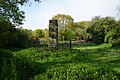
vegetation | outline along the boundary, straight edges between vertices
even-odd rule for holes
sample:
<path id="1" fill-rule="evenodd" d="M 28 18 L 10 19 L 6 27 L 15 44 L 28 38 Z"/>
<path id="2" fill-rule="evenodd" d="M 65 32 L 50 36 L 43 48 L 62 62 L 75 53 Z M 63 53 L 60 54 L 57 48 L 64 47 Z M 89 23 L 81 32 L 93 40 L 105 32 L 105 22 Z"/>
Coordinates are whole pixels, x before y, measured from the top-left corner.
<path id="1" fill-rule="evenodd" d="M 45 36 L 44 31 L 40 29 L 36 29 L 33 33 L 33 36 L 40 38 L 44 37 Z"/>
<path id="2" fill-rule="evenodd" d="M 47 43 L 49 38 L 49 30 L 47 29 L 43 30 L 41 29 L 37 29 L 33 31 L 31 30 L 21 28 L 20 26 L 25 17 L 24 12 L 25 11 L 20 10 L 20 6 L 24 6 L 22 5 L 27 4 L 29 5 L 30 0 L 1 0 L 0 3 L 0 80 L 119 80 L 120 78 L 120 63 L 119 65 L 120 59 L 120 21 L 112 17 L 106 17 L 96 16 L 90 21 L 86 21 L 74 22 L 74 20 L 70 15 L 62 14 L 56 14 L 58 15 L 52 17 L 53 20 L 56 19 L 58 20 L 58 34 L 59 42 L 64 42 L 63 44 L 59 43 L 58 49 L 57 50 L 53 49 L 51 49 L 45 44 L 41 44 L 42 41 Z M 73 39 L 71 40 L 75 43 L 72 44 L 72 48 L 69 48 L 68 45 L 67 41 Z M 31 43 L 35 43 L 32 47 Z M 41 2 L 38 0 L 33 0 L 39 2 Z"/>
<path id="3" fill-rule="evenodd" d="M 92 34 L 92 38 L 91 39 L 94 43 L 98 43 L 111 42 L 114 40 L 119 38 L 119 33 L 118 35 L 119 31 L 119 27 L 120 29 L 119 25 L 119 21 L 116 21 L 114 18 L 110 17 L 103 18 L 99 16 L 94 18 L 93 18 L 90 24 L 90 26 L 87 31 L 88 31 L 88 33 Z"/>
<path id="4" fill-rule="evenodd" d="M 62 40 L 63 42 L 66 37 L 72 35 L 67 33 L 70 33 L 72 27 L 74 27 L 73 24 L 74 19 L 69 15 L 62 14 L 58 14 L 51 19 L 55 20 L 54 19 L 58 20 L 58 35 L 61 40 Z M 66 36 L 65 37 L 65 35 L 66 35 Z"/>
<path id="5" fill-rule="evenodd" d="M 16 58 L 16 64 L 12 65 L 15 61 L 13 60 L 11 60 L 11 62 L 10 66 L 14 66 L 14 67 L 7 69 L 12 69 L 10 72 L 13 70 L 15 72 L 10 74 L 13 76 L 7 75 L 9 76 L 8 77 L 8 78 L 5 76 L 0 76 L 4 78 L 13 80 L 15 77 L 11 77 L 16 75 L 16 79 L 17 78 L 21 80 L 26 80 L 30 79 L 37 80 L 41 79 L 44 80 L 56 80 L 70 79 L 75 80 L 75 79 L 80 80 L 86 80 L 91 79 L 104 80 L 108 79 L 111 80 L 115 80 L 120 79 L 120 68 L 119 70 L 120 64 L 118 64 L 120 60 L 120 52 L 119 48 L 111 48 L 111 44 L 103 44 L 99 45 L 93 44 L 87 44 L 87 45 L 83 43 L 84 44 L 77 45 L 73 45 L 73 49 L 71 50 L 67 49 L 67 48 L 65 45 L 63 48 L 59 48 L 59 50 L 51 50 L 47 48 L 47 47 L 22 49 L 23 50 L 17 49 L 12 50 L 13 55 L 15 60 Z M 6 67 L 1 71 L 5 73 L 4 69 L 7 73 L 6 64 L 7 65 L 9 65 L 4 62 L 3 66 L 6 66 Z M 5 59 L 3 60 L 6 61 Z"/>

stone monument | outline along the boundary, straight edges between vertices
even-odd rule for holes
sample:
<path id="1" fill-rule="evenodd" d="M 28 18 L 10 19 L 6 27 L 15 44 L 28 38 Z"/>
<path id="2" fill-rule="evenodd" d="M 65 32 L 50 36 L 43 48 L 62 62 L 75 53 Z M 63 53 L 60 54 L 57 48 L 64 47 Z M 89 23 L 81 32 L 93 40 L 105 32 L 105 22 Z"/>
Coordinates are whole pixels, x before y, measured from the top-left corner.
<path id="1" fill-rule="evenodd" d="M 49 47 L 54 48 L 56 48 L 57 50 L 58 46 L 58 20 L 49 20 Z"/>

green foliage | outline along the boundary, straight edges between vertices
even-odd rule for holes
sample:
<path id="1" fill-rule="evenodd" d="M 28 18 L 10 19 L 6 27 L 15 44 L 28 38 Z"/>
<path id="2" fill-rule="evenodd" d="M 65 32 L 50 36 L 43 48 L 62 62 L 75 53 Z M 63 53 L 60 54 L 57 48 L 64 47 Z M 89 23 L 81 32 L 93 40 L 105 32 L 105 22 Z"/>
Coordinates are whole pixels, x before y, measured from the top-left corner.
<path id="1" fill-rule="evenodd" d="M 76 23 L 77 25 L 75 32 L 76 32 L 76 37 L 82 40 L 82 39 L 86 41 L 87 41 L 90 35 L 87 33 L 87 30 L 89 26 L 88 27 L 89 23 L 90 22 L 84 21 L 80 21 L 82 22 L 78 22 Z M 78 40 L 78 39 L 77 38 L 77 40 Z"/>
<path id="2" fill-rule="evenodd" d="M 15 58 L 14 58 L 12 53 L 10 51 L 6 50 L 0 48 L 0 79 L 5 80 L 17 80 L 18 79 L 17 75 L 16 66 Z"/>
<path id="3" fill-rule="evenodd" d="M 112 47 L 120 47 L 120 39 L 116 40 L 115 39 L 112 43 Z"/>
<path id="4" fill-rule="evenodd" d="M 104 41 L 108 43 L 114 42 L 113 41 L 115 36 L 117 32 L 116 30 L 111 30 L 108 32 L 107 33 L 105 37 L 105 40 Z"/>
<path id="5" fill-rule="evenodd" d="M 0 74 L 0 79 L 5 80 L 28 80 L 33 77 L 36 72 L 34 68 L 33 67 L 33 62 L 32 61 L 28 61 L 28 59 L 24 58 L 23 58 L 19 56 L 14 57 L 12 52 L 8 51 L 9 50 L 1 49 L 0 47 L 0 71 L 1 69 Z"/>
<path id="6" fill-rule="evenodd" d="M 20 28 L 16 29 L 14 25 L 10 22 L 7 20 L 0 18 L 0 46 L 1 48 L 5 48 L 20 47 L 27 47 L 28 45 L 29 39 L 30 39 L 32 35 L 32 31 L 30 30 Z"/>
<path id="7" fill-rule="evenodd" d="M 65 35 L 65 40 L 75 39 L 75 32 L 76 24 L 72 22 L 68 23 L 66 26 L 68 27 L 64 28 L 67 30 L 65 30 L 65 34 L 64 37 Z"/>
<path id="8" fill-rule="evenodd" d="M 94 44 L 81 44 L 79 45 L 74 45 L 72 50 L 70 50 L 66 47 L 65 49 L 60 48 L 57 50 L 52 50 L 47 48 L 47 46 L 45 47 L 46 46 L 39 48 L 31 48 L 25 49 L 19 50 L 21 49 L 11 50 L 13 51 L 12 53 L 7 50 L 1 49 L 0 50 L 0 70 L 1 68 L 0 77 L 4 80 L 31 80 L 29 79 L 36 80 L 61 80 L 65 79 L 78 80 L 102 80 L 119 80 L 120 78 L 120 68 L 119 70 L 120 64 L 118 64 L 120 60 L 120 52 L 119 48 L 117 49 L 113 48 L 109 48 L 112 46 L 109 44 L 96 45 Z"/>
<path id="9" fill-rule="evenodd" d="M 0 18 L 0 47 L 3 47 L 10 46 L 12 38 L 14 35 L 13 35 L 15 30 L 15 26 L 13 25 L 8 21 L 4 19 Z"/>
<path id="10" fill-rule="evenodd" d="M 38 79 L 47 80 L 95 80 L 93 79 L 98 80 L 108 80 L 106 79 L 110 80 L 108 79 L 116 80 L 114 79 L 119 79 L 118 75 L 117 77 L 116 74 L 115 75 L 114 71 L 111 71 L 107 69 L 102 68 L 100 69 L 88 70 L 84 67 L 78 68 L 69 68 L 67 69 L 63 67 L 59 67 L 51 69 L 50 70 L 49 68 L 45 74 L 36 76 L 33 80 L 40 80 Z"/>
<path id="11" fill-rule="evenodd" d="M 22 20 L 24 19 L 24 12 L 20 10 L 18 6 L 19 6 L 19 2 L 17 1 L 5 0 L 7 1 L 1 0 L 0 3 L 1 7 L 0 5 L 0 16 L 5 19 L 11 21 L 12 19 L 12 23 L 14 23 L 16 25 L 22 24 Z"/>
<path id="12" fill-rule="evenodd" d="M 44 37 L 45 35 L 43 30 L 41 29 L 36 29 L 35 31 L 34 29 L 33 36 L 40 38 Z"/>
<path id="13" fill-rule="evenodd" d="M 120 64 L 117 63 L 120 61 L 120 53 L 119 55 L 120 50 L 118 49 L 109 48 L 112 46 L 109 44 L 96 45 L 94 44 L 81 44 L 79 45 L 74 45 L 72 50 L 67 49 L 67 47 L 64 49 L 59 48 L 58 50 L 51 50 L 44 46 L 45 47 L 37 48 L 31 48 L 25 49 L 19 50 L 21 49 L 12 50 L 13 52 L 13 54 L 10 52 L 6 50 L 2 49 L 0 49 L 0 69 L 2 70 L 0 73 L 1 74 L 0 78 L 4 79 L 3 80 L 7 79 L 12 80 L 27 80 L 31 79 L 36 80 L 42 79 L 43 80 L 61 80 L 65 79 L 78 80 L 94 80 L 92 79 L 99 80 L 118 80 L 120 79 L 119 74 L 120 76 L 120 68 L 119 70 Z M 14 57 L 13 55 L 14 53 Z"/>
<path id="14" fill-rule="evenodd" d="M 2 18 L 8 20 L 12 23 L 17 26 L 22 24 L 23 19 L 24 21 L 25 16 L 24 13 L 25 15 L 24 11 L 20 10 L 20 6 L 24 5 L 24 4 L 29 2 L 29 0 L 0 0 L 0 18 Z M 39 0 L 33 0 L 39 2 L 41 1 Z"/>
<path id="15" fill-rule="evenodd" d="M 28 59 L 20 57 L 16 57 L 16 66 L 17 76 L 19 80 L 28 80 L 34 76 L 35 74 L 35 69 L 34 69 L 32 61 L 28 61 Z"/>
<path id="16" fill-rule="evenodd" d="M 16 35 L 14 39 L 14 42 L 16 42 L 15 46 L 19 48 L 21 48 L 28 47 L 29 39 L 30 34 L 29 36 L 29 30 L 25 29 L 18 29 L 16 33 Z M 32 34 L 32 33 L 31 32 L 31 34 Z M 13 47 L 14 47 L 14 46 L 13 45 Z"/>
<path id="17" fill-rule="evenodd" d="M 65 34 L 65 38 L 64 39 L 68 41 L 71 39 L 75 39 L 75 31 L 73 30 L 68 30 L 70 31 L 66 31 Z"/>
<path id="18" fill-rule="evenodd" d="M 111 39 L 115 34 L 115 31 L 113 30 L 117 30 L 118 25 L 116 20 L 114 18 L 110 17 L 102 18 L 98 16 L 98 17 L 93 18 L 90 23 L 90 27 L 87 29 L 87 32 L 91 34 L 92 36 L 91 40 L 95 43 L 104 43 L 104 39 L 106 43 L 106 39 L 110 38 L 108 41 L 111 40 Z M 113 31 L 112 33 L 110 32 Z M 110 33 L 112 34 L 109 34 Z"/>
<path id="19" fill-rule="evenodd" d="M 44 29 L 43 31 L 45 35 L 46 36 L 44 36 L 47 40 L 49 36 L 49 30 L 48 29 Z"/>
<path id="20" fill-rule="evenodd" d="M 58 35 L 60 39 L 61 40 L 65 41 L 63 40 L 68 38 L 64 35 L 70 35 L 66 33 L 68 33 L 69 31 L 69 34 L 71 30 L 74 26 L 73 27 L 74 23 L 73 24 L 74 19 L 69 15 L 62 14 L 58 14 L 56 15 L 51 19 L 55 19 L 58 20 Z"/>
<path id="21" fill-rule="evenodd" d="M 113 80 L 120 79 L 119 74 L 120 76 L 120 68 L 119 70 L 120 64 L 118 64 L 118 63 L 120 59 L 120 53 L 119 55 L 120 50 L 111 48 L 111 44 L 104 44 L 100 45 L 90 44 L 82 44 L 78 45 L 74 45 L 72 50 L 67 49 L 67 45 L 65 49 L 60 48 L 57 50 L 52 50 L 47 48 L 47 46 L 45 47 L 46 46 L 39 48 L 31 48 L 14 51 L 14 55 L 17 59 L 17 71 L 19 79 L 25 80 L 30 79 L 37 80 L 41 79 L 42 80 L 57 80 L 57 79 L 61 80 L 65 79 L 78 80 L 89 80 L 87 79 L 94 80 L 92 79 L 99 80 Z M 64 46 L 65 48 L 65 45 Z"/>
<path id="22" fill-rule="evenodd" d="M 20 47 L 26 47 L 28 44 L 28 38 L 30 38 L 31 37 L 29 33 L 31 31 L 27 30 L 20 30 L 15 27 L 21 25 L 23 20 L 24 20 L 25 16 L 24 13 L 25 15 L 24 11 L 20 10 L 20 6 L 22 6 L 26 3 L 31 2 L 28 0 L 0 0 L 0 48 L 5 48 Z M 35 0 L 33 1 L 40 2 L 40 0 L 39 0 Z"/>

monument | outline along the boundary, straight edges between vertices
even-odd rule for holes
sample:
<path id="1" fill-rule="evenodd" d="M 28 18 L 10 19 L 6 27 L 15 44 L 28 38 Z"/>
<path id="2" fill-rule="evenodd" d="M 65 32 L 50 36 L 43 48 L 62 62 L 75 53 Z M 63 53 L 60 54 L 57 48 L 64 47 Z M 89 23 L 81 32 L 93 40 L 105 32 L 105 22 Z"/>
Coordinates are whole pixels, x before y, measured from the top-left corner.
<path id="1" fill-rule="evenodd" d="M 54 48 L 56 48 L 57 50 L 58 46 L 58 20 L 49 20 L 49 47 Z"/>

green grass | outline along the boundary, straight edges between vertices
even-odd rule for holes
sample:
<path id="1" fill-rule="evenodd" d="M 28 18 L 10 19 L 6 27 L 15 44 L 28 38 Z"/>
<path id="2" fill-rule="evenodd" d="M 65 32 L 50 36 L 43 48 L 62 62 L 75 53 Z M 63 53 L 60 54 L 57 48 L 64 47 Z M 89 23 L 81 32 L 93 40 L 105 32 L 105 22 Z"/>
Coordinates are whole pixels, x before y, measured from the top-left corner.
<path id="1" fill-rule="evenodd" d="M 19 50 L 17 51 L 18 50 L 13 51 L 15 57 L 16 56 L 17 58 L 21 58 L 23 59 L 29 63 L 33 70 L 32 74 L 33 73 L 35 73 L 31 76 L 29 76 L 31 79 L 36 80 L 119 80 L 120 78 L 120 50 L 119 48 L 115 49 L 116 48 L 111 48 L 111 44 L 104 44 L 100 45 L 90 44 L 80 44 L 78 45 L 74 45 L 73 44 L 72 49 L 62 48 L 61 47 L 57 50 L 51 50 L 44 46 L 45 47 L 37 48 L 31 48 Z M 29 69 L 28 70 L 29 72 Z"/>

